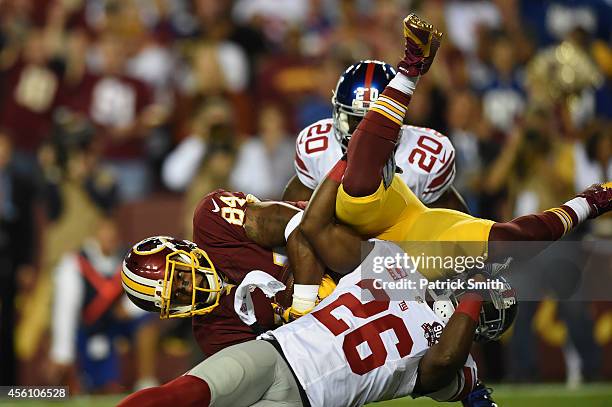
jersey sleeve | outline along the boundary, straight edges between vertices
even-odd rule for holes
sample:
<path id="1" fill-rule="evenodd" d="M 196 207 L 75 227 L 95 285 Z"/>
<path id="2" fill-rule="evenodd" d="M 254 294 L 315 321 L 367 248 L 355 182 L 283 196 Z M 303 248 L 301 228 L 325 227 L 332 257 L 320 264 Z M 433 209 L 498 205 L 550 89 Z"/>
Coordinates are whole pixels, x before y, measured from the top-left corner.
<path id="1" fill-rule="evenodd" d="M 193 241 L 208 254 L 216 269 L 226 277 L 231 283 L 239 284 L 250 270 L 260 269 L 280 280 L 282 276 L 286 258 L 258 245 L 248 237 L 243 227 L 249 197 L 241 192 L 230 192 L 220 189 L 210 193 L 203 198 L 194 212 L 193 227 Z"/>
<path id="2" fill-rule="evenodd" d="M 419 199 L 427 205 L 438 200 L 452 184 L 456 175 L 455 160 L 455 149 L 447 137 L 432 129 L 409 126 L 404 126 L 401 145 L 396 154 L 396 161 L 403 171 L 402 178 Z"/>
<path id="3" fill-rule="evenodd" d="M 302 184 L 311 189 L 314 190 L 326 174 L 326 154 L 330 154 L 328 150 L 331 146 L 333 134 L 333 125 L 331 119 L 326 119 L 315 123 L 301 131 L 296 140 L 296 153 L 294 163 L 296 174 Z"/>

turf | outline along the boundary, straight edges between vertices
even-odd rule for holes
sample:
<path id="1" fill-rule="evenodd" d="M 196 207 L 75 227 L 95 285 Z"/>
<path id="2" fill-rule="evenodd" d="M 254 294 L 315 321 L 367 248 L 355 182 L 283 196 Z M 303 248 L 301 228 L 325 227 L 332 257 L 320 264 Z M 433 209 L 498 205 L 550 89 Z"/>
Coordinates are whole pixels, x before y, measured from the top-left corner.
<path id="1" fill-rule="evenodd" d="M 495 386 L 494 396 L 500 407 L 545 407 L 549 406 L 560 407 L 608 407 L 612 406 L 612 383 L 603 383 L 584 386 L 576 390 L 570 390 L 561 385 L 523 385 L 519 386 L 499 385 Z M 0 407 L 40 407 L 49 406 L 92 407 L 115 406 L 122 396 L 81 396 L 71 398 L 65 401 L 42 401 L 24 400 L 12 401 L 5 399 L 0 399 Z M 402 406 L 413 407 L 424 407 L 441 405 L 452 406 L 460 406 L 460 404 L 437 403 L 428 399 L 415 399 L 406 398 L 371 404 L 372 407 L 397 407 Z"/>

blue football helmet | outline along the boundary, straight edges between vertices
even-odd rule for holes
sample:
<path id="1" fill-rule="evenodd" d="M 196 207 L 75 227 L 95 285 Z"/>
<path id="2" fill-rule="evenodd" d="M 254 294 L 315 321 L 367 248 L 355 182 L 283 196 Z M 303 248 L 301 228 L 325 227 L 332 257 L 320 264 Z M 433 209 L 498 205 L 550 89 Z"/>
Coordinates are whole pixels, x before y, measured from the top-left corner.
<path id="1" fill-rule="evenodd" d="M 344 151 L 346 151 L 350 138 L 358 123 L 365 115 L 371 103 L 375 102 L 380 94 L 396 74 L 395 68 L 385 62 L 373 60 L 362 60 L 348 67 L 340 77 L 332 97 L 334 132 Z"/>

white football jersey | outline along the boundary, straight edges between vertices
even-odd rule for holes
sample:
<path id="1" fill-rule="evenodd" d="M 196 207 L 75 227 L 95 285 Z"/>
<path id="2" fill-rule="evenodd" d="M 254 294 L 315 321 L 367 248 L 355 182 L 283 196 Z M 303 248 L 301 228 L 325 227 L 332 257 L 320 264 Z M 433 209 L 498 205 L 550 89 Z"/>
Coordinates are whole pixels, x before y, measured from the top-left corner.
<path id="1" fill-rule="evenodd" d="M 428 204 L 436 201 L 451 185 L 455 176 L 455 153 L 453 145 L 447 137 L 434 130 L 427 128 L 404 125 L 401 129 L 401 134 L 395 156 L 397 165 L 404 171 L 400 176 L 408 186 L 422 202 Z M 334 133 L 333 119 L 325 119 L 317 122 L 301 131 L 296 141 L 296 155 L 294 164 L 297 176 L 304 185 L 314 190 L 342 156 L 341 145 Z"/>
<path id="2" fill-rule="evenodd" d="M 436 342 L 444 327 L 443 322 L 432 310 L 425 301 L 425 289 L 407 289 L 404 301 L 391 300 L 392 295 L 373 284 L 372 276 L 366 277 L 361 267 L 342 278 L 333 293 L 316 306 L 312 312 L 291 323 L 269 332 L 280 344 L 286 358 L 304 389 L 313 407 L 333 407 L 360 406 L 371 402 L 407 396 L 412 393 L 417 377 L 419 362 L 429 347 Z M 375 256 L 393 256 L 404 251 L 393 243 L 384 241 L 375 241 L 375 247 L 362 264 L 371 264 Z M 476 377 L 475 363 L 470 357 L 465 367 L 472 377 Z M 418 281 L 424 277 L 419 273 L 408 273 L 410 280 Z"/>

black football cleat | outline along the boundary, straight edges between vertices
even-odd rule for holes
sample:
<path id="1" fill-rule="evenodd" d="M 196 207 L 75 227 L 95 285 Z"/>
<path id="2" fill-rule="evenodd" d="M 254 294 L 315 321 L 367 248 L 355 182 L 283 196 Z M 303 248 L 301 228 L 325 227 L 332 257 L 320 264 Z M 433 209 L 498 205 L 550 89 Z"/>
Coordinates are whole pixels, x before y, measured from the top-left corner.
<path id="1" fill-rule="evenodd" d="M 478 381 L 474 389 L 468 394 L 466 398 L 462 400 L 463 407 L 498 407 L 497 403 L 491 398 L 492 389 L 485 386 L 482 382 Z"/>

